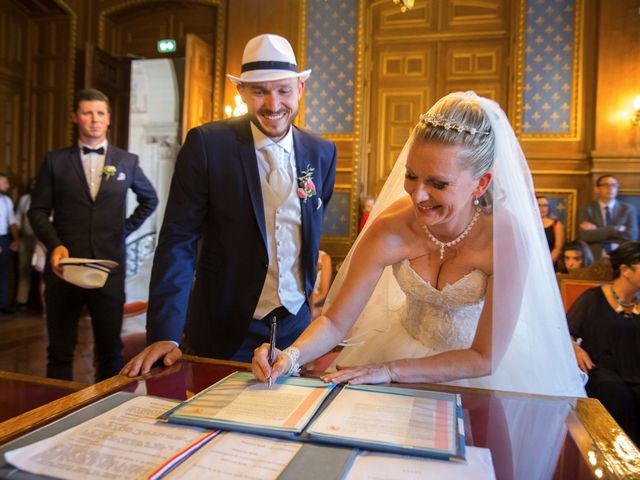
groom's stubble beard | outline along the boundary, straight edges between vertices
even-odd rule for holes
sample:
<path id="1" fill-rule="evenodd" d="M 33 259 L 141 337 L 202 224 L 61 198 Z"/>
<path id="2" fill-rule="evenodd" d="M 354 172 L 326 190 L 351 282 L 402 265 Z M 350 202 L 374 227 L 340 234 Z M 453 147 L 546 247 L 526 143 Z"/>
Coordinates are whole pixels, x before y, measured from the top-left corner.
<path id="1" fill-rule="evenodd" d="M 296 108 L 282 107 L 276 112 L 270 111 L 272 110 L 262 108 L 254 115 L 250 115 L 250 119 L 261 132 L 276 142 L 283 138 L 288 133 L 290 128 L 298 114 L 299 110 L 298 105 L 294 107 Z M 280 125 L 276 127 L 271 127 L 266 121 L 264 124 L 260 121 L 261 115 L 267 115 L 281 112 L 285 111 L 285 116 Z"/>

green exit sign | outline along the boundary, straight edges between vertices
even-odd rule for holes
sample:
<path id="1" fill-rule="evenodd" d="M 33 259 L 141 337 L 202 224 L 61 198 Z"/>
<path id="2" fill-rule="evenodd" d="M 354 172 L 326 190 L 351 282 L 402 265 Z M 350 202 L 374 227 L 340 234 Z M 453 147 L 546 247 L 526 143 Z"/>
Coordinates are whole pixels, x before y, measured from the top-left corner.
<path id="1" fill-rule="evenodd" d="M 159 40 L 157 43 L 157 51 L 161 53 L 168 53 L 175 52 L 176 50 L 176 41 L 172 39 L 162 39 L 164 40 Z"/>

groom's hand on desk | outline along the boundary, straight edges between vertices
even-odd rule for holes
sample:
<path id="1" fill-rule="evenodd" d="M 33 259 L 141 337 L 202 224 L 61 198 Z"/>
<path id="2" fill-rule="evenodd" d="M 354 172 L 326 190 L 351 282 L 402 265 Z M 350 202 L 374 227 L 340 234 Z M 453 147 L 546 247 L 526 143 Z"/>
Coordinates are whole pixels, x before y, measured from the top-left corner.
<path id="1" fill-rule="evenodd" d="M 148 373 L 154 364 L 158 361 L 162 359 L 165 366 L 172 365 L 181 358 L 182 354 L 181 350 L 173 342 L 167 341 L 158 341 L 148 346 L 140 353 L 130 360 L 119 373 L 131 377 Z"/>

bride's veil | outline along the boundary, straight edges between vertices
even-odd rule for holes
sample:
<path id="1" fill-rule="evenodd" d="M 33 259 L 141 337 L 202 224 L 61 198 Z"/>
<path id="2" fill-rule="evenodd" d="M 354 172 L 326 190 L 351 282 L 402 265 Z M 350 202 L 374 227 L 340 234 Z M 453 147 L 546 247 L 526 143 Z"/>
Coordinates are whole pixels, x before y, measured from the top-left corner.
<path id="1" fill-rule="evenodd" d="M 492 336 L 494 353 L 492 375 L 454 383 L 482 388 L 554 395 L 584 396 L 584 391 L 571 344 L 568 329 L 536 200 L 532 177 L 520 146 L 505 114 L 496 102 L 478 96 L 472 92 L 456 92 L 448 96 L 478 103 L 489 118 L 494 137 L 493 192 L 493 321 Z M 347 343 L 355 345 L 371 330 L 384 331 L 388 328 L 389 312 L 402 307 L 405 298 L 387 266 L 372 296 L 353 329 Z M 404 194 L 404 178 L 407 155 L 413 140 L 412 134 L 404 147 L 377 200 L 358 242 L 378 215 Z M 354 248 L 352 247 L 335 279 L 327 298 L 325 310 L 340 288 L 348 268 Z"/>

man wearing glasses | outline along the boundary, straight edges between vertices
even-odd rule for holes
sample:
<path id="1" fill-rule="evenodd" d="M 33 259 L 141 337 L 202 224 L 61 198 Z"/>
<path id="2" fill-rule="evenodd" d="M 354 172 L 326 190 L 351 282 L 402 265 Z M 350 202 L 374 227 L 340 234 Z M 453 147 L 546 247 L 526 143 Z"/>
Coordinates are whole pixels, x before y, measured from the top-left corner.
<path id="1" fill-rule="evenodd" d="M 579 220 L 580 238 L 589 244 L 595 260 L 606 257 L 623 242 L 637 239 L 638 233 L 637 213 L 634 206 L 617 200 L 619 184 L 616 178 L 611 175 L 603 175 L 598 178 L 595 185 L 596 199 L 580 208 Z"/>

